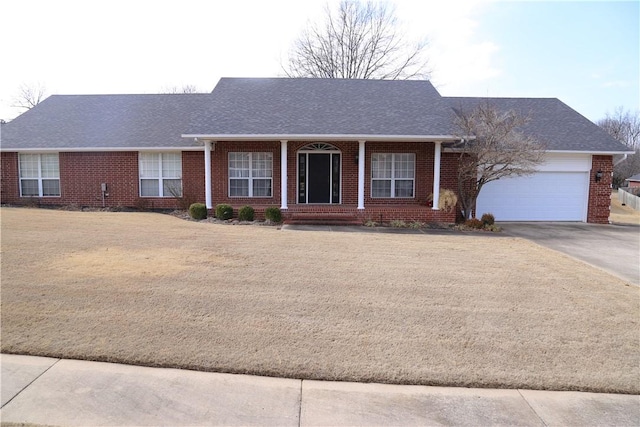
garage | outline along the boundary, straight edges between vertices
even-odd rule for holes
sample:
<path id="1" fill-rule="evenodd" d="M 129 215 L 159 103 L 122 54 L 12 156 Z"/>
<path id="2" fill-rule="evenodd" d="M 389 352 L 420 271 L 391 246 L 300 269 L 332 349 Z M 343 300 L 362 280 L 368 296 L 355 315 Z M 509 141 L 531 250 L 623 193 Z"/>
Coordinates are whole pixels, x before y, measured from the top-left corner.
<path id="1" fill-rule="evenodd" d="M 548 156 L 546 161 L 535 174 L 523 177 L 506 178 L 486 184 L 483 188 L 478 199 L 476 212 L 478 217 L 487 212 L 492 213 L 498 221 L 586 221 L 589 189 L 589 173 L 591 166 L 591 155 L 573 155 L 557 154 Z"/>

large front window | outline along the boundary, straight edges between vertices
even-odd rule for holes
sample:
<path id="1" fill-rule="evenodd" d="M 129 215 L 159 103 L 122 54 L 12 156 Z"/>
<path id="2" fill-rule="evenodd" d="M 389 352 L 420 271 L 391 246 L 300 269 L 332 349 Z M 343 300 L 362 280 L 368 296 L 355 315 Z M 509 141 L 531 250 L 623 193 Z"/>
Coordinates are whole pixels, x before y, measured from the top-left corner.
<path id="1" fill-rule="evenodd" d="M 373 153 L 371 167 L 372 173 L 371 192 L 372 198 L 410 198 L 414 197 L 415 168 L 415 153 Z"/>
<path id="2" fill-rule="evenodd" d="M 182 197 L 182 164 L 181 153 L 139 153 L 140 196 L 145 197 Z"/>
<path id="3" fill-rule="evenodd" d="M 22 197 L 56 197 L 61 195 L 60 190 L 60 182 L 59 157 L 57 153 L 51 154 L 19 154 L 19 161 L 20 191 Z"/>
<path id="4" fill-rule="evenodd" d="M 265 152 L 231 152 L 229 155 L 229 197 L 272 197 L 273 153 Z"/>

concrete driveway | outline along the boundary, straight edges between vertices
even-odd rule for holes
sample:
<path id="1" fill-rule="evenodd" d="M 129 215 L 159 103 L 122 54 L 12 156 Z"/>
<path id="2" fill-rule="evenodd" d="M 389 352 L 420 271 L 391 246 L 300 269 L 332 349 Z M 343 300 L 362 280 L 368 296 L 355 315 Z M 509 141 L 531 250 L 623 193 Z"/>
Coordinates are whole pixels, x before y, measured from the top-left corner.
<path id="1" fill-rule="evenodd" d="M 559 251 L 607 271 L 640 287 L 640 227 L 629 225 L 605 225 L 578 223 L 545 222 L 541 223 L 506 223 L 499 223 L 506 234 L 527 239 L 546 247 Z"/>

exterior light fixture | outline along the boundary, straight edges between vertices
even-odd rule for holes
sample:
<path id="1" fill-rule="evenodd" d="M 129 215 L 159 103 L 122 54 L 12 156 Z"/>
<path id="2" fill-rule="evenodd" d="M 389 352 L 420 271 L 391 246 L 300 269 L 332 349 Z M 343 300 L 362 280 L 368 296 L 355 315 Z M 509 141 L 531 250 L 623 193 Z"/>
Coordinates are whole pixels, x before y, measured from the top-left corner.
<path id="1" fill-rule="evenodd" d="M 604 173 L 600 170 L 598 170 L 594 176 L 595 182 L 600 182 L 602 178 L 603 174 Z"/>
<path id="2" fill-rule="evenodd" d="M 359 154 L 355 154 L 355 164 L 358 164 L 359 162 Z"/>

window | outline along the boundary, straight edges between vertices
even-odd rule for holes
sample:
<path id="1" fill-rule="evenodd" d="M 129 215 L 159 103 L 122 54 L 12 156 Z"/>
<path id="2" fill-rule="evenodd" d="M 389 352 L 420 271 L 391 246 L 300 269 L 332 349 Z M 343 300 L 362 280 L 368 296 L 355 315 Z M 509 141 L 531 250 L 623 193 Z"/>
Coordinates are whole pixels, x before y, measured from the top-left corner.
<path id="1" fill-rule="evenodd" d="M 373 198 L 410 198 L 414 197 L 415 164 L 415 153 L 374 153 L 372 156 L 372 186 L 371 193 Z"/>
<path id="2" fill-rule="evenodd" d="M 181 153 L 139 153 L 140 196 L 145 197 L 182 197 L 182 164 Z"/>
<path id="3" fill-rule="evenodd" d="M 229 155 L 229 197 L 272 197 L 273 153 L 261 153 L 231 152 Z"/>
<path id="4" fill-rule="evenodd" d="M 52 154 L 19 154 L 19 161 L 20 190 L 22 197 L 58 197 L 61 195 L 60 190 L 60 183 L 59 160 L 58 153 Z"/>

